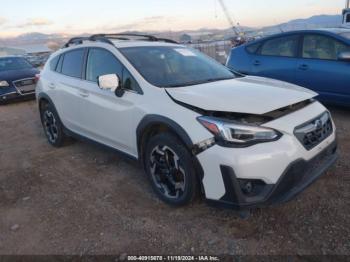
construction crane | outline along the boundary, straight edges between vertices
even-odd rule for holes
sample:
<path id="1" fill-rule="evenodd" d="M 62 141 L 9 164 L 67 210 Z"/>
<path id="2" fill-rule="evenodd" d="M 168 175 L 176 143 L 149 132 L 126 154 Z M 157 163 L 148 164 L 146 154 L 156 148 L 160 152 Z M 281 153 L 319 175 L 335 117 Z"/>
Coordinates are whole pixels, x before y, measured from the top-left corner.
<path id="1" fill-rule="evenodd" d="M 224 1 L 225 0 L 218 0 L 228 21 L 231 26 L 232 29 L 235 34 L 235 35 L 240 36 L 240 32 L 237 28 L 235 24 L 235 23 L 230 15 L 230 14 Z"/>

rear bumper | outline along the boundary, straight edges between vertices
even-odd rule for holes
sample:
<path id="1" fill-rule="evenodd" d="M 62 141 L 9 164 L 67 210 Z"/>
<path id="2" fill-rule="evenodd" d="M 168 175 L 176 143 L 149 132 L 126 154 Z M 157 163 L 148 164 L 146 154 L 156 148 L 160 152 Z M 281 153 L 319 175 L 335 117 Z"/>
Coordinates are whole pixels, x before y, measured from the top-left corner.
<path id="1" fill-rule="evenodd" d="M 237 209 L 245 209 L 270 206 L 287 202 L 292 199 L 308 187 L 320 177 L 327 172 L 330 167 L 334 165 L 338 157 L 337 150 L 337 143 L 335 141 L 320 153 L 310 160 L 306 161 L 302 159 L 297 160 L 290 164 L 281 176 L 276 184 L 266 184 L 259 187 L 259 193 L 252 196 L 246 195 L 242 190 L 239 179 L 236 176 L 232 167 L 226 166 L 221 166 L 221 172 L 225 186 L 226 194 L 219 200 L 208 200 L 209 204 L 213 204 L 225 207 Z"/>

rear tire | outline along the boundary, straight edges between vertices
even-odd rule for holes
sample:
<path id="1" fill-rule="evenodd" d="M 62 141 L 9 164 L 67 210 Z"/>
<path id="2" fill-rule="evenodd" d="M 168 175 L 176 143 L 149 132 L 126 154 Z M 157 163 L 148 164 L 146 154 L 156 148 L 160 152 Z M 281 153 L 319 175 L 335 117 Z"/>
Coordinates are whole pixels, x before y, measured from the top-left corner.
<path id="1" fill-rule="evenodd" d="M 146 147 L 144 158 L 144 167 L 153 188 L 158 197 L 167 204 L 174 206 L 183 206 L 192 202 L 198 194 L 198 184 L 196 174 L 193 163 L 191 154 L 179 139 L 175 136 L 169 133 L 161 133 L 151 138 Z"/>
<path id="2" fill-rule="evenodd" d="M 63 129 L 63 125 L 56 111 L 52 105 L 48 103 L 44 103 L 40 108 L 41 121 L 43 126 L 44 131 L 48 141 L 52 146 L 57 147 L 61 147 L 63 146 L 66 139 L 66 135 L 64 133 Z"/>

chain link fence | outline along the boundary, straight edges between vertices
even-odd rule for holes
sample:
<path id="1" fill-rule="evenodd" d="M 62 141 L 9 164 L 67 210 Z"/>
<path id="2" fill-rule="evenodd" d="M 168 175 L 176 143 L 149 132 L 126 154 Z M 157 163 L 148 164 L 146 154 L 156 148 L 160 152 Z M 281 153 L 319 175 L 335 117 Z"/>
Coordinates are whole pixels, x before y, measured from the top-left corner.
<path id="1" fill-rule="evenodd" d="M 197 49 L 202 52 L 218 61 L 223 64 L 225 64 L 228 56 L 232 48 L 232 42 L 230 41 L 214 41 L 212 42 L 198 43 L 188 44 L 188 46 Z"/>

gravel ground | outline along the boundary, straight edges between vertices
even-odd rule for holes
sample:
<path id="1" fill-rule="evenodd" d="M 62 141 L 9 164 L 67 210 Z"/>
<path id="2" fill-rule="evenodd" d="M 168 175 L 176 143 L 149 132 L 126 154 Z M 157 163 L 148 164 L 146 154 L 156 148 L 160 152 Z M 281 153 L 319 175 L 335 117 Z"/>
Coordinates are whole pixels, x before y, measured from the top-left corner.
<path id="1" fill-rule="evenodd" d="M 142 170 L 136 163 L 92 145 L 81 142 L 74 142 L 61 149 L 56 149 L 47 144 L 41 127 L 35 102 L 25 102 L 0 107 L 0 254 L 59 254 L 63 255 L 106 254 L 146 254 L 150 255 L 171 254 L 221 254 L 300 255 L 337 254 L 350 255 L 350 125 L 349 110 L 335 108 L 331 109 L 337 125 L 341 157 L 337 165 L 311 187 L 292 202 L 278 207 L 255 210 L 248 220 L 241 220 L 234 211 L 212 208 L 199 200 L 190 206 L 178 209 L 171 208 L 159 201 L 153 193 Z"/>

